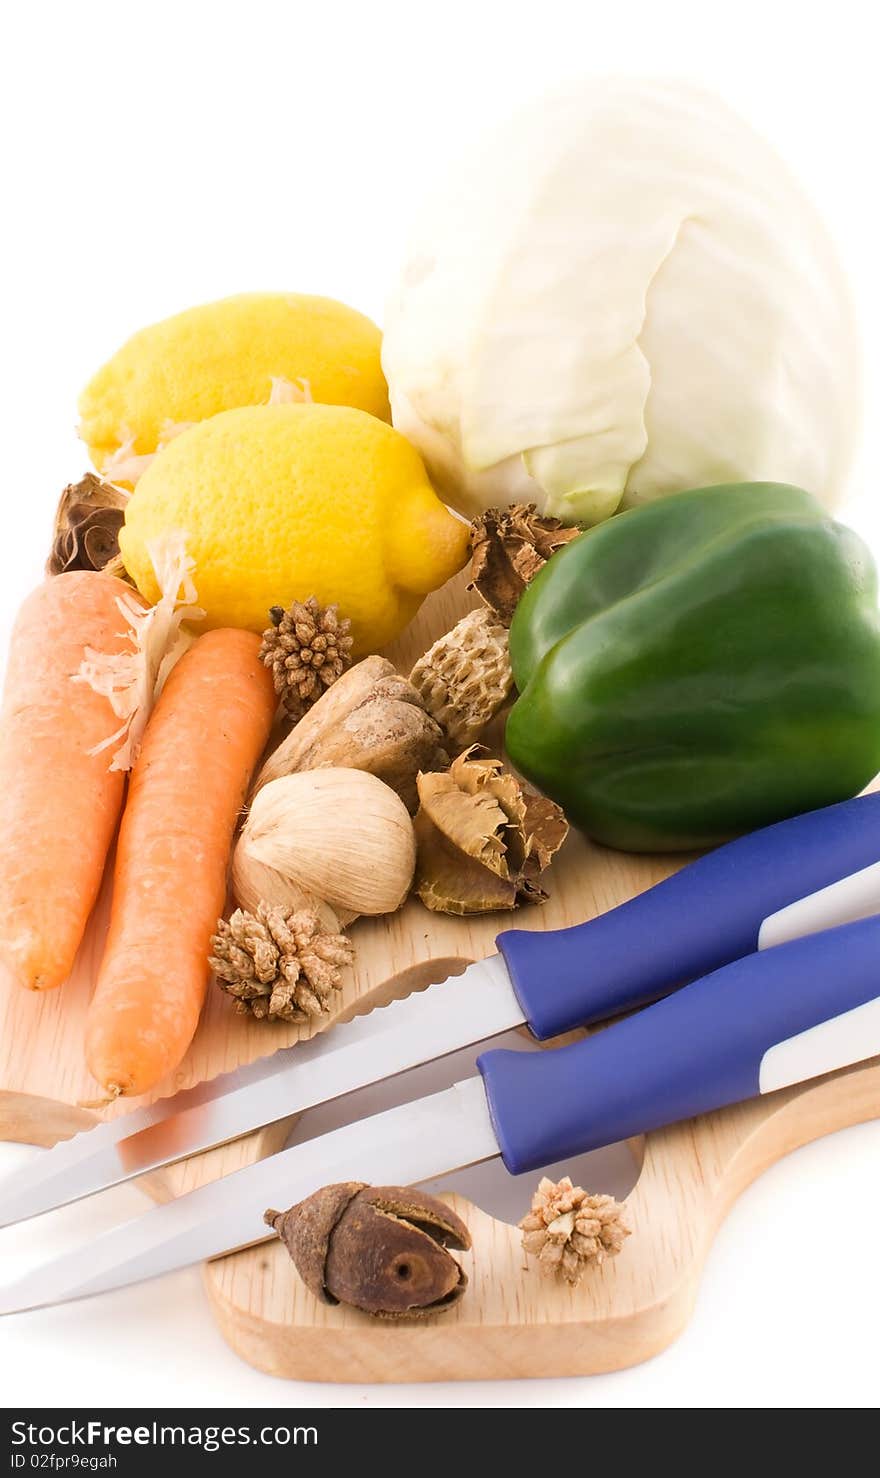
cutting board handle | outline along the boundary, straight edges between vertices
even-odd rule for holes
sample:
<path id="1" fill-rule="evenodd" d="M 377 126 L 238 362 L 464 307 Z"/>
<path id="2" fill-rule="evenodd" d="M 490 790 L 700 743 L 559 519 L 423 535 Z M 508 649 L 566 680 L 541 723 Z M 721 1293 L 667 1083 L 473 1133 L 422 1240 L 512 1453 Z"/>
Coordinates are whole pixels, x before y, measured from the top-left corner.
<path id="1" fill-rule="evenodd" d="M 618 1369 L 641 1362 L 665 1349 L 685 1327 L 697 1296 L 702 1269 L 718 1226 L 739 1194 L 760 1173 L 790 1151 L 824 1134 L 880 1115 L 880 1059 L 649 1135 L 633 1147 L 642 1153 L 641 1173 L 627 1203 L 633 1234 L 618 1257 L 589 1272 L 576 1290 L 545 1278 L 523 1256 L 518 1232 L 457 1196 L 450 1199 L 470 1227 L 475 1248 L 464 1260 L 470 1281 L 468 1293 L 452 1311 L 427 1323 L 381 1324 L 351 1310 L 320 1305 L 304 1287 L 280 1244 L 268 1244 L 205 1266 L 206 1287 L 221 1328 L 230 1345 L 247 1361 L 274 1375 L 308 1380 L 392 1382 L 581 1375 Z"/>

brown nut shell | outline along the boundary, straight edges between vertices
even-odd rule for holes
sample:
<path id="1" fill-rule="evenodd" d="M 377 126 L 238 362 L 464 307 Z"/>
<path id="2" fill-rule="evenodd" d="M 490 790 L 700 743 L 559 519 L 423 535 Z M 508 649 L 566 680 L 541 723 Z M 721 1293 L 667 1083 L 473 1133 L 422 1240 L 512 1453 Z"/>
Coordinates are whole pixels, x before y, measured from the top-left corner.
<path id="1" fill-rule="evenodd" d="M 365 1183 L 351 1182 L 328 1185 L 283 1213 L 269 1209 L 264 1213 L 264 1221 L 275 1229 L 287 1248 L 304 1283 L 315 1296 L 324 1302 L 328 1302 L 324 1279 L 324 1270 L 331 1235 L 339 1219 L 352 1199 L 365 1187 Z"/>
<path id="2" fill-rule="evenodd" d="M 410 1187 L 369 1187 L 353 1182 L 326 1187 L 283 1215 L 267 1211 L 265 1220 L 279 1232 L 305 1284 L 324 1302 L 342 1303 L 381 1318 L 423 1317 L 446 1309 L 459 1299 L 467 1286 L 467 1276 L 447 1249 L 468 1250 L 471 1244 L 467 1226 L 442 1202 Z"/>

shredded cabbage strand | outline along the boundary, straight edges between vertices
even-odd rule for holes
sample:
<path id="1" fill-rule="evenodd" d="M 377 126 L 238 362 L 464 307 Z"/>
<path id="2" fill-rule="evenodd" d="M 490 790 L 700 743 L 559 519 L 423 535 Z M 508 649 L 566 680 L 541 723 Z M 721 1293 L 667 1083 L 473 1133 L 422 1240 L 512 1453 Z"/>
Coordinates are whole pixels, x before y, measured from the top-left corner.
<path id="1" fill-rule="evenodd" d="M 269 405 L 294 403 L 307 404 L 314 403 L 309 380 L 301 377 L 294 381 L 282 376 L 272 376 L 270 396 L 268 401 Z"/>
<path id="2" fill-rule="evenodd" d="M 163 450 L 177 437 L 197 424 L 193 421 L 173 421 L 167 418 L 161 425 L 156 451 L 148 453 L 137 453 L 135 446 L 136 439 L 127 426 L 122 427 L 120 433 L 120 445 L 105 461 L 102 468 L 102 476 L 111 482 L 136 484 L 153 463 L 157 454 Z M 299 378 L 293 381 L 283 376 L 270 376 L 271 388 L 267 404 L 313 404 L 313 398 L 310 383 L 306 378 Z"/>
<path id="3" fill-rule="evenodd" d="M 143 607 L 134 594 L 118 596 L 117 607 L 129 624 L 126 634 L 133 650 L 119 653 L 104 653 L 87 646 L 83 662 L 73 680 L 85 683 L 108 700 L 115 715 L 123 720 L 119 728 L 91 750 L 90 754 L 99 754 L 119 742 L 110 765 L 111 771 L 130 770 L 138 755 L 148 718 L 172 668 L 195 638 L 182 629 L 184 622 L 201 620 L 206 613 L 196 605 L 197 596 L 193 576 L 195 565 L 187 552 L 186 535 L 176 530 L 148 542 L 147 548 L 161 594 L 154 606 Z"/>
<path id="4" fill-rule="evenodd" d="M 167 418 L 162 422 L 156 452 L 139 454 L 135 450 L 135 438 L 126 427 L 122 429 L 121 444 L 102 465 L 102 476 L 113 483 L 136 483 L 152 464 L 158 452 L 163 450 L 177 437 L 198 423 L 191 421 L 175 422 Z"/>

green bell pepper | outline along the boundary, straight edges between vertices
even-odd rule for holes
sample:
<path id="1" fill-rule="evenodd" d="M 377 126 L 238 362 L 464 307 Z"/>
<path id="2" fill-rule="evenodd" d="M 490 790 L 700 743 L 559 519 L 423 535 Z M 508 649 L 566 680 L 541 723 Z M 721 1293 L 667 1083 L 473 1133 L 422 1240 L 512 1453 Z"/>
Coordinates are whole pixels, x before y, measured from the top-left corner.
<path id="1" fill-rule="evenodd" d="M 811 495 L 795 487 L 766 483 L 713 487 L 680 493 L 615 517 L 581 535 L 555 554 L 524 593 L 511 624 L 510 653 L 518 697 L 508 720 L 505 743 L 514 766 L 565 809 L 569 820 L 606 845 L 637 851 L 700 849 L 764 824 L 853 796 L 880 770 L 880 628 L 875 565 L 859 536 L 833 520 Z"/>

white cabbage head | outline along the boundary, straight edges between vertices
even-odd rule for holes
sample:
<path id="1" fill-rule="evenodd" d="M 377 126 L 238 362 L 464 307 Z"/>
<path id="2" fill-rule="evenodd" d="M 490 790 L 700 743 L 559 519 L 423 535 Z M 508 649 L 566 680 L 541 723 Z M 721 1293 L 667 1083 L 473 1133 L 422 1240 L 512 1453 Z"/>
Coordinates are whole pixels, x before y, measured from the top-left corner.
<path id="1" fill-rule="evenodd" d="M 822 221 L 771 147 L 713 96 L 674 82 L 588 81 L 528 109 L 473 150 L 446 187 L 436 191 L 416 233 L 387 313 L 384 356 L 395 425 L 419 447 L 443 496 L 469 517 L 493 505 L 529 500 L 568 522 L 595 523 L 623 507 L 685 488 L 737 480 L 795 482 L 832 505 L 842 492 L 858 428 L 860 356 L 848 292 Z"/>

